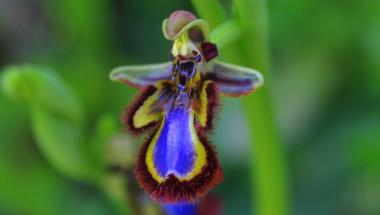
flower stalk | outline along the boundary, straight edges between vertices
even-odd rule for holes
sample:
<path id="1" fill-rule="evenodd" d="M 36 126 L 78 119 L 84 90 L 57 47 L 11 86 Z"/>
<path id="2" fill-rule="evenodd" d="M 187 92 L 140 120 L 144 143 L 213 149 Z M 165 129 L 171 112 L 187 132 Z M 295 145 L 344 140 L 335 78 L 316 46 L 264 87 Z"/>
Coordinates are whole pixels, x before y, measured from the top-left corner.
<path id="1" fill-rule="evenodd" d="M 246 114 L 250 132 L 252 134 L 250 148 L 253 156 L 251 161 L 252 185 L 252 190 L 256 197 L 254 202 L 256 214 L 267 215 L 277 215 L 290 214 L 289 199 L 289 184 L 286 161 L 282 142 L 276 125 L 272 103 L 270 98 L 271 84 L 269 57 L 266 2 L 263 0 L 235 0 L 233 3 L 233 22 L 237 23 L 241 31 L 240 39 L 233 42 L 233 46 L 225 44 L 220 51 L 225 60 L 235 63 L 240 63 L 245 66 L 254 67 L 263 72 L 266 79 L 265 87 L 254 95 L 254 98 L 250 96 L 243 98 L 244 109 Z M 206 9 L 215 4 L 216 0 L 208 0 L 200 1 L 194 0 L 192 1 L 199 14 L 206 20 L 218 20 L 218 23 L 214 22 L 215 27 L 231 21 L 227 19 L 217 19 L 214 17 L 224 12 L 218 11 L 222 7 L 211 7 L 214 9 L 205 11 Z"/>

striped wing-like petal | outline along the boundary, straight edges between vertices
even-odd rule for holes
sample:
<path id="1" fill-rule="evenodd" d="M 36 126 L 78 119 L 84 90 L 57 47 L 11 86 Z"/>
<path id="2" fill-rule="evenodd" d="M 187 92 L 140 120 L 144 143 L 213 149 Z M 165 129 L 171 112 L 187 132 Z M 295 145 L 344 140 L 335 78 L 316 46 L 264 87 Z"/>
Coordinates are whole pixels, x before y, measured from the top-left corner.
<path id="1" fill-rule="evenodd" d="M 253 69 L 234 65 L 218 61 L 216 61 L 203 75 L 206 80 L 210 80 L 214 81 L 217 85 L 220 92 L 225 95 L 230 96 L 239 96 L 248 94 L 254 91 L 258 88 L 263 85 L 264 79 L 261 73 Z"/>
<path id="2" fill-rule="evenodd" d="M 124 83 L 136 88 L 141 89 L 146 87 L 150 85 L 154 85 L 157 81 L 164 80 L 170 80 L 170 71 L 171 63 L 169 62 L 164 63 L 147 65 L 126 66 L 118 67 L 112 70 L 110 74 L 110 79 L 117 82 Z"/>

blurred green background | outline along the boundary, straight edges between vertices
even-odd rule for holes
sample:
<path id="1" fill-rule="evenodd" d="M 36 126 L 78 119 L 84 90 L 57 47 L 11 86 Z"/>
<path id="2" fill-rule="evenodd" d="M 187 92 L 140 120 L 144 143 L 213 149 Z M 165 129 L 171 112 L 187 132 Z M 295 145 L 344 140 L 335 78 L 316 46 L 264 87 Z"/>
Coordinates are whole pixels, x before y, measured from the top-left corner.
<path id="1" fill-rule="evenodd" d="M 122 109 L 137 91 L 109 81 L 108 74 L 113 67 L 130 64 L 138 64 L 167 61 L 171 44 L 162 37 L 161 23 L 173 10 L 184 9 L 197 13 L 190 1 L 160 0 L 131 1 L 127 0 L 0 0 L 0 69 L 5 73 L 11 71 L 42 71 L 22 78 L 35 81 L 29 86 L 29 82 L 6 83 L 2 80 L 3 92 L 0 96 L 0 215 L 49 215 L 56 214 L 75 215 L 132 214 L 155 215 L 158 210 L 134 184 L 132 173 L 134 156 L 140 142 L 124 134 L 118 118 Z M 310 1 L 296 0 L 280 1 L 268 0 L 267 5 L 272 82 L 268 98 L 273 102 L 273 114 L 285 154 L 284 161 L 288 177 L 290 214 L 309 215 L 345 214 L 350 215 L 380 215 L 380 2 L 376 0 L 356 1 L 352 0 Z M 250 109 L 238 99 L 225 98 L 213 137 L 225 172 L 225 181 L 212 193 L 220 201 L 225 214 L 255 214 L 255 189 L 252 185 L 252 150 L 248 150 L 250 132 L 243 109 Z M 229 18 L 231 1 L 220 1 Z M 213 8 L 203 8 L 203 13 L 212 12 Z M 228 56 L 228 48 L 220 54 Z M 36 66 L 9 67 L 27 64 Z M 13 86 L 21 87 L 14 92 Z M 260 127 L 260 121 L 253 123 Z M 253 50 L 257 47 L 246 47 Z"/>

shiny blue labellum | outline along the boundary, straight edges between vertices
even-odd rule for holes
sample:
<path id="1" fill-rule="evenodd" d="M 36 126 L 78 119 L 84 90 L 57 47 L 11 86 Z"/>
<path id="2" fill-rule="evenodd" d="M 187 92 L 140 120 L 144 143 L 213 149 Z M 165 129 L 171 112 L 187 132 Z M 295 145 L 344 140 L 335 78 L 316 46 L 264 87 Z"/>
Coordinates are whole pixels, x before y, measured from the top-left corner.
<path id="1" fill-rule="evenodd" d="M 194 164 L 195 151 L 190 129 L 190 118 L 189 102 L 190 100 L 189 95 L 181 90 L 174 103 L 173 107 L 166 110 L 164 124 L 155 146 L 154 155 L 154 162 L 160 176 L 165 177 L 171 174 L 177 175 L 183 177 L 190 173 L 193 168 Z"/>

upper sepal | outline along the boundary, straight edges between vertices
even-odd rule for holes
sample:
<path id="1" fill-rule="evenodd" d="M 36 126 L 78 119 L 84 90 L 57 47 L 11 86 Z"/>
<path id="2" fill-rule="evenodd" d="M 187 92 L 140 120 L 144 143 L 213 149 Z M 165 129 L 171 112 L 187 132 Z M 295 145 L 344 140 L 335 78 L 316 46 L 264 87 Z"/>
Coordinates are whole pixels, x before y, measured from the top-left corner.
<path id="1" fill-rule="evenodd" d="M 142 89 L 150 85 L 154 85 L 157 82 L 161 80 L 170 80 L 170 69 L 171 65 L 170 61 L 165 63 L 145 65 L 125 66 L 118 67 L 112 70 L 109 77 L 113 81 L 127 84 L 138 89 Z"/>
<path id="2" fill-rule="evenodd" d="M 219 91 L 223 94 L 229 96 L 239 96 L 248 94 L 254 91 L 263 85 L 264 81 L 263 75 L 259 72 L 253 69 L 234 65 L 218 61 L 216 61 L 207 69 L 204 75 L 204 79 L 213 81 L 217 86 Z"/>

